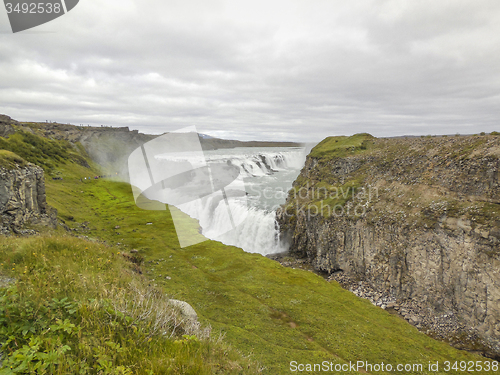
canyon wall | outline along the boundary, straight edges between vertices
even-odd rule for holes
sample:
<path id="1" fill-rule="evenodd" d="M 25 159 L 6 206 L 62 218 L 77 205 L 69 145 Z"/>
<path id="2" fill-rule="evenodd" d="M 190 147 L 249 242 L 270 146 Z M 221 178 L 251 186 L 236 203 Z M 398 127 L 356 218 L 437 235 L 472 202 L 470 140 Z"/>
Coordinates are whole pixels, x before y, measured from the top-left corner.
<path id="1" fill-rule="evenodd" d="M 160 135 L 141 134 L 138 130 L 131 130 L 127 127 L 109 127 L 77 126 L 69 124 L 46 122 L 18 122 L 5 115 L 0 115 L 0 136 L 4 137 L 18 130 L 33 133 L 49 139 L 65 140 L 78 147 L 79 144 L 84 147 L 78 151 L 86 153 L 95 162 L 104 168 L 106 173 L 116 173 L 125 177 L 128 173 L 128 158 L 131 152 L 145 143 L 154 139 Z M 224 148 L 245 147 L 298 147 L 302 144 L 291 142 L 276 142 L 227 140 L 210 137 L 199 136 L 202 150 L 211 150 Z M 167 147 L 165 152 L 169 152 Z"/>
<path id="2" fill-rule="evenodd" d="M 35 233 L 32 229 L 27 229 L 26 225 L 41 225 L 55 227 L 57 223 L 56 217 L 57 213 L 54 209 L 48 206 L 46 202 L 44 174 L 43 169 L 32 164 L 27 163 L 23 166 L 16 166 L 7 168 L 0 166 L 0 234 L 6 234 L 12 232 L 19 234 Z"/>
<path id="3" fill-rule="evenodd" d="M 497 359 L 500 353 L 500 136 L 376 139 L 368 135 L 328 138 L 313 149 L 284 206 L 277 214 L 283 238 L 290 242 L 290 256 L 308 260 L 316 270 L 330 274 L 341 282 L 349 279 L 347 287 L 353 291 L 359 289 L 358 285 L 366 285 L 384 308 L 396 308 L 409 321 L 425 332 L 448 340 L 456 346 L 479 351 Z"/>
<path id="4" fill-rule="evenodd" d="M 15 132 L 13 125 L 15 125 L 17 121 L 12 120 L 9 116 L 3 115 L 0 114 L 0 137 L 7 137 Z"/>

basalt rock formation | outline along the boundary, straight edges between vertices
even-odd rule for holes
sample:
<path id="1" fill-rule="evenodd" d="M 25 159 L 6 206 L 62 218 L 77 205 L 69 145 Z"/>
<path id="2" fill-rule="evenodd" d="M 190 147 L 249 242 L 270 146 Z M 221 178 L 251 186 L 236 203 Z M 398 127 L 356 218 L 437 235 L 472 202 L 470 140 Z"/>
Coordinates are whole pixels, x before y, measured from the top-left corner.
<path id="1" fill-rule="evenodd" d="M 25 225 L 44 225 L 54 227 L 57 225 L 57 212 L 46 204 L 44 173 L 43 169 L 30 163 L 22 165 L 18 165 L 11 167 L 0 166 L 0 234 L 7 234 L 13 232 L 19 234 L 27 234 L 34 233 L 33 229 L 27 229 Z"/>
<path id="2" fill-rule="evenodd" d="M 307 261 L 318 271 L 325 272 L 348 288 L 384 308 L 398 310 L 404 318 L 428 334 L 447 339 L 454 345 L 496 358 L 500 355 L 500 137 L 495 135 L 388 139 L 376 139 L 367 135 L 327 138 L 312 150 L 283 207 L 277 216 L 283 236 L 290 242 L 290 255 Z"/>
<path id="3" fill-rule="evenodd" d="M 17 122 L 13 120 L 8 116 L 4 115 L 0 115 L 0 137 L 7 137 L 15 132 L 14 126 L 12 125 L 17 123 Z"/>

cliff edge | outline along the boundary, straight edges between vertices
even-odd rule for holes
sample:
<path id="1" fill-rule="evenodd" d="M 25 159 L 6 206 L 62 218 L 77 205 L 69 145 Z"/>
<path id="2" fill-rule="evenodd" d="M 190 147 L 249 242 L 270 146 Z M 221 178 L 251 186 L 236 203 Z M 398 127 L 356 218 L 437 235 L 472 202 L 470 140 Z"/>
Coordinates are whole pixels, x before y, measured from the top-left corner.
<path id="1" fill-rule="evenodd" d="M 385 139 L 376 139 L 366 133 L 350 137 L 328 137 L 312 150 L 284 205 L 277 215 L 283 238 L 290 242 L 290 256 L 305 259 L 318 271 L 325 272 L 348 288 L 383 308 L 396 312 L 427 334 L 444 339 L 460 348 L 477 351 L 494 358 L 500 357 L 500 137 L 495 135 Z"/>

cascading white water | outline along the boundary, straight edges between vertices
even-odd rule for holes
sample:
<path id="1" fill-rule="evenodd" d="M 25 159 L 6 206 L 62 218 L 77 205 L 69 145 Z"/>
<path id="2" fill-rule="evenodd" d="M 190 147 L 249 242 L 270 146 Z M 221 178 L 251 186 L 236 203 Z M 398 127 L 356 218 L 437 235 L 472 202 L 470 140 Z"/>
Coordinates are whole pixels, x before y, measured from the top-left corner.
<path id="1" fill-rule="evenodd" d="M 279 230 L 275 217 L 277 207 L 285 202 L 286 194 L 304 163 L 305 159 L 305 150 L 300 148 L 278 148 L 274 149 L 236 148 L 229 149 L 206 151 L 205 156 L 207 163 L 228 163 L 240 167 L 240 178 L 244 182 L 246 194 L 233 194 L 230 209 L 232 218 L 228 221 L 228 206 L 222 194 L 214 194 L 186 203 L 176 206 L 182 211 L 199 221 L 203 234 L 208 238 L 217 240 L 229 245 L 237 246 L 248 252 L 267 254 L 285 251 L 286 245 L 279 242 Z M 234 228 L 233 223 L 241 223 Z M 228 190 L 229 196 L 232 190 Z"/>
<path id="2" fill-rule="evenodd" d="M 266 211 L 253 207 L 248 207 L 243 204 L 237 204 L 233 205 L 232 213 L 235 221 L 242 221 L 242 223 L 234 228 L 227 219 L 225 203 L 219 199 L 209 197 L 200 201 L 196 201 L 178 206 L 182 211 L 198 219 L 203 230 L 202 232 L 206 237 L 220 241 L 228 245 L 233 245 L 241 248 L 248 252 L 255 252 L 265 254 L 280 252 L 286 250 L 279 241 L 277 226 L 274 211 Z"/>

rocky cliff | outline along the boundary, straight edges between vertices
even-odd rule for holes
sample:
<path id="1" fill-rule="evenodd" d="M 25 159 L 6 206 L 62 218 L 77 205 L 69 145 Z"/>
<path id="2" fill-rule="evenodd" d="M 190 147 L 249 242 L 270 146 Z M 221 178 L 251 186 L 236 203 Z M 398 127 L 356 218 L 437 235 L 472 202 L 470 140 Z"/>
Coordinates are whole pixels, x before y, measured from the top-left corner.
<path id="1" fill-rule="evenodd" d="M 290 255 L 308 260 L 315 269 L 329 274 L 347 287 L 383 308 L 396 310 L 411 323 L 429 334 L 444 338 L 459 347 L 481 351 L 486 355 L 498 358 L 500 353 L 500 136 L 485 136 L 390 139 L 376 139 L 368 135 L 359 135 L 351 137 L 330 137 L 313 149 L 283 208 L 277 215 L 283 236 L 290 242 Z"/>
<path id="2" fill-rule="evenodd" d="M 45 189 L 44 172 L 42 168 L 26 162 L 15 154 L 1 150 L 0 155 L 0 234 L 6 234 L 12 232 L 19 234 L 33 233 L 33 230 L 26 228 L 26 225 L 33 224 L 46 225 L 55 227 L 57 223 L 56 215 L 56 211 L 48 206 L 46 202 Z"/>
<path id="3" fill-rule="evenodd" d="M 4 115 L 0 115 L 0 137 L 7 137 L 15 132 L 13 125 L 17 123 L 14 119 L 13 121 L 9 116 Z"/>

